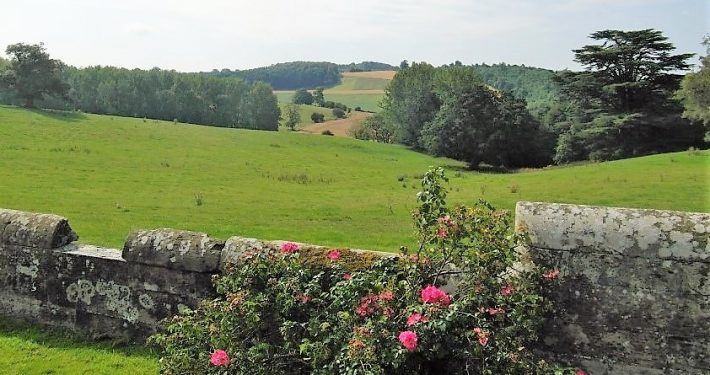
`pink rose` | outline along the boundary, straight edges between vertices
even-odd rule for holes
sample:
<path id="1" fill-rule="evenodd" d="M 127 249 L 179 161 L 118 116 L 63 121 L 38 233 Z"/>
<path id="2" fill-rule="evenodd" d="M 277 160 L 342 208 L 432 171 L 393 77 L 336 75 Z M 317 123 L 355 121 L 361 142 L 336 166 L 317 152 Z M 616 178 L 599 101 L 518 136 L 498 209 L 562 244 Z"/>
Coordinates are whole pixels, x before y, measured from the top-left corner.
<path id="1" fill-rule="evenodd" d="M 407 319 L 407 323 L 406 321 L 407 326 L 411 326 L 420 322 L 427 322 L 430 320 L 429 317 L 423 316 L 422 314 L 418 313 L 412 313 Z"/>
<path id="2" fill-rule="evenodd" d="M 210 359 L 210 363 L 215 366 L 225 366 L 229 365 L 230 361 L 230 359 L 226 351 L 220 349 L 213 352 Z"/>
<path id="3" fill-rule="evenodd" d="M 477 334 L 478 338 L 479 344 L 485 347 L 489 339 L 489 333 L 485 331 L 483 331 L 480 327 L 476 327 L 472 330 Z"/>
<path id="4" fill-rule="evenodd" d="M 489 315 L 494 316 L 498 315 L 499 314 L 504 314 L 505 312 L 505 310 L 501 308 L 490 307 L 487 311 L 488 311 Z"/>
<path id="5" fill-rule="evenodd" d="M 558 270 L 549 270 L 543 273 L 543 277 L 548 280 L 553 280 L 558 278 L 560 274 L 560 271 Z"/>
<path id="6" fill-rule="evenodd" d="M 341 252 L 338 250 L 330 250 L 327 254 L 327 258 L 331 260 L 331 261 L 335 261 L 339 259 L 341 256 Z"/>
<path id="7" fill-rule="evenodd" d="M 372 314 L 376 312 L 379 308 L 378 302 L 379 296 L 371 293 L 363 297 L 362 297 L 358 306 L 356 307 L 355 312 L 358 316 L 364 317 Z"/>
<path id="8" fill-rule="evenodd" d="M 390 301 L 394 298 L 394 294 L 390 291 L 384 291 L 379 294 L 379 299 L 382 300 L 386 301 Z"/>
<path id="9" fill-rule="evenodd" d="M 285 242 L 287 243 L 283 243 L 280 247 L 280 251 L 285 254 L 292 254 L 296 252 L 301 248 L 298 244 L 291 242 Z"/>
<path id="10" fill-rule="evenodd" d="M 578 369 L 575 371 L 575 375 L 587 375 L 587 374 L 584 370 L 580 369 Z"/>
<path id="11" fill-rule="evenodd" d="M 425 288 L 421 290 L 421 298 L 425 303 L 440 304 L 447 307 L 451 302 L 450 296 L 448 295 L 442 290 L 436 287 L 430 285 Z"/>
<path id="12" fill-rule="evenodd" d="M 502 287 L 500 293 L 504 296 L 508 296 L 512 294 L 513 293 L 513 289 L 512 286 L 508 285 L 504 287 Z"/>
<path id="13" fill-rule="evenodd" d="M 350 273 L 344 273 L 342 277 L 345 280 L 351 280 L 352 278 L 352 274 Z"/>
<path id="14" fill-rule="evenodd" d="M 445 215 L 445 216 L 438 218 L 438 222 L 443 224 L 450 225 L 452 224 L 452 221 L 449 215 Z"/>
<path id="15" fill-rule="evenodd" d="M 488 341 L 489 340 L 487 335 L 480 335 L 478 339 L 480 345 L 485 346 L 487 346 L 486 345 Z"/>
<path id="16" fill-rule="evenodd" d="M 398 338 L 400 342 L 407 350 L 412 351 L 416 349 L 417 345 L 417 335 L 415 332 L 411 331 L 404 331 L 399 334 Z"/>
<path id="17" fill-rule="evenodd" d="M 441 227 L 437 229 L 437 234 L 436 232 L 437 237 L 442 238 L 442 239 L 448 236 L 448 230 L 445 228 Z"/>

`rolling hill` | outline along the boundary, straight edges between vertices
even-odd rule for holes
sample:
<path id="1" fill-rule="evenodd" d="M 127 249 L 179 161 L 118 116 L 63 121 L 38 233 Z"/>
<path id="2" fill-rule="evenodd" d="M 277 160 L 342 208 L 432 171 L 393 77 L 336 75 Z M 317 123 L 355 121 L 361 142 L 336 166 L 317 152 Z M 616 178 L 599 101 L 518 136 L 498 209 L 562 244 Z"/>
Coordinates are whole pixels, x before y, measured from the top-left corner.
<path id="1" fill-rule="evenodd" d="M 397 145 L 386 145 L 343 138 L 287 132 L 266 132 L 199 126 L 169 122 L 74 113 L 35 111 L 5 106 L 0 108 L 0 207 L 59 214 L 68 217 L 84 243 L 120 247 L 130 229 L 169 227 L 207 232 L 220 239 L 234 234 L 269 239 L 287 239 L 328 245 L 390 250 L 413 243 L 409 214 L 414 205 L 419 176 L 434 164 L 449 169 L 451 203 L 472 203 L 483 197 L 499 207 L 511 209 L 518 200 L 548 201 L 710 212 L 710 152 L 684 152 L 610 162 L 499 174 L 468 172 L 460 162 L 420 154 Z"/>

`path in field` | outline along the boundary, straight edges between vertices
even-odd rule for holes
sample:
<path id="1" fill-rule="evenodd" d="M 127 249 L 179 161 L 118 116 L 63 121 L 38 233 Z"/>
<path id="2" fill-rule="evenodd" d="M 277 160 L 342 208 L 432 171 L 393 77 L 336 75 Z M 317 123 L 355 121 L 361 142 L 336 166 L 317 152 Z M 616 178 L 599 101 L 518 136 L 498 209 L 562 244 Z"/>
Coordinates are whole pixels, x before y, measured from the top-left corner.
<path id="1" fill-rule="evenodd" d="M 352 112 L 348 118 L 328 121 L 323 123 L 308 125 L 301 130 L 308 133 L 320 134 L 326 130 L 330 130 L 335 136 L 348 137 L 350 136 L 350 130 L 372 115 L 372 113 L 362 112 Z"/>

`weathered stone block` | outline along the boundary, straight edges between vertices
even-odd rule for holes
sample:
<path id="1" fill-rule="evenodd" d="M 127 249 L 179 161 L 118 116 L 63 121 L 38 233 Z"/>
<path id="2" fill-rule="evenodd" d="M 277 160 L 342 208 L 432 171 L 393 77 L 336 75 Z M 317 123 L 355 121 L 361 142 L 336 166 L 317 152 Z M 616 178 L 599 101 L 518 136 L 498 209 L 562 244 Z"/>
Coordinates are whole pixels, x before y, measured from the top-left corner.
<path id="1" fill-rule="evenodd" d="M 68 223 L 67 219 L 56 215 L 31 213 L 6 209 L 0 209 L 0 243 L 8 245 L 26 246 L 27 247 L 49 249 L 58 248 L 78 239 L 78 236 L 72 230 Z"/>
<path id="2" fill-rule="evenodd" d="M 618 208 L 530 202 L 518 202 L 516 209 L 516 226 L 527 231 L 530 236 L 531 247 L 572 251 L 610 252 L 631 256 L 654 257 L 687 261 L 698 261 L 710 263 L 710 214 L 640 209 Z"/>
<path id="3" fill-rule="evenodd" d="M 180 270 L 200 272 L 214 272 L 218 270 L 222 250 L 225 242 L 213 240 L 206 234 L 202 233 L 169 229 L 158 229 L 156 230 L 143 230 L 134 232 L 128 236 L 123 249 L 123 257 L 127 262 L 144 264 Z"/>
<path id="4" fill-rule="evenodd" d="M 710 373 L 710 300 L 708 271 L 710 260 L 708 233 L 710 229 L 710 214 L 522 202 L 516 206 L 516 228 L 527 231 L 530 237 L 529 253 L 536 263 L 549 265 L 561 271 L 560 279 L 546 294 L 555 308 L 542 331 L 540 349 L 553 357 L 565 359 L 586 367 L 589 374 L 651 374 L 655 373 L 692 374 Z"/>

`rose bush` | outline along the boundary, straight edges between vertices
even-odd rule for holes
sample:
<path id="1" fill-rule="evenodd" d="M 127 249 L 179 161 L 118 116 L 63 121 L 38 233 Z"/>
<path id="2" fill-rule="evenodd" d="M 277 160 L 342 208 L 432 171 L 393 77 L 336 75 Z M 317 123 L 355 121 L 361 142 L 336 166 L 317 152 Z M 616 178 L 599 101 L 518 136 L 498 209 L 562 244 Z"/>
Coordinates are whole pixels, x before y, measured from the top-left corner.
<path id="1" fill-rule="evenodd" d="M 403 248 L 400 257 L 384 257 L 365 267 L 354 267 L 344 260 L 353 255 L 349 250 L 338 249 L 322 252 L 323 262 L 317 266 L 301 261 L 303 249 L 289 242 L 278 248 L 248 252 L 222 276 L 216 278 L 215 287 L 221 298 L 203 302 L 198 308 L 169 320 L 165 331 L 151 339 L 164 349 L 160 367 L 165 374 L 203 373 L 212 374 L 496 374 L 575 374 L 574 368 L 554 368 L 531 351 L 548 305 L 541 293 L 542 284 L 556 282 L 559 271 L 541 269 L 524 261 L 518 247 L 525 238 L 512 231 L 510 215 L 483 202 L 471 207 L 447 207 L 446 202 L 445 176 L 441 168 L 426 173 L 422 180 L 422 190 L 417 196 L 419 204 L 413 215 L 418 234 L 418 246 L 414 249 Z"/>

